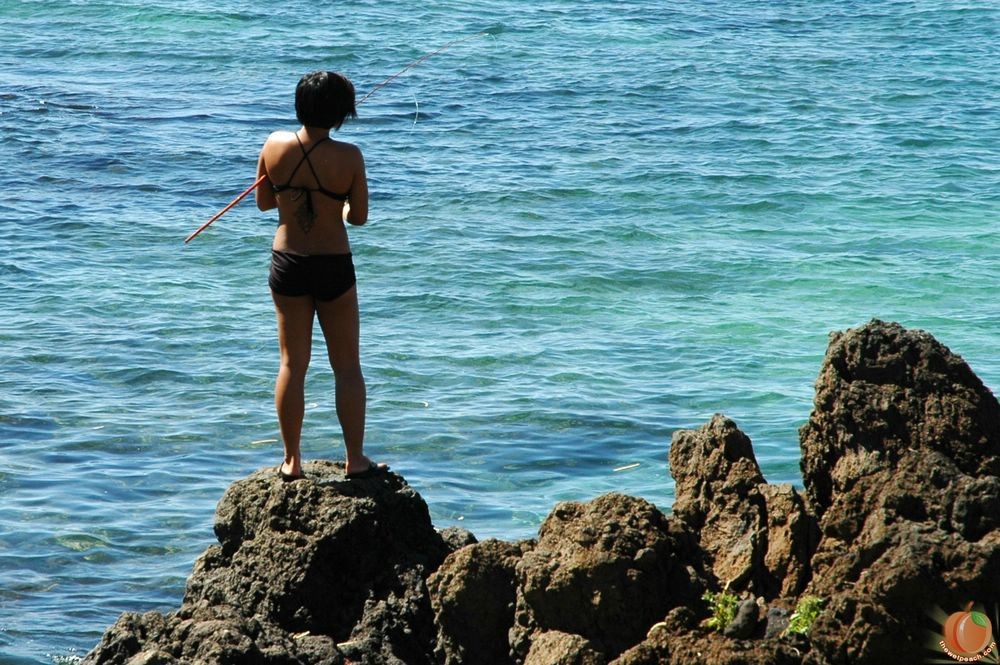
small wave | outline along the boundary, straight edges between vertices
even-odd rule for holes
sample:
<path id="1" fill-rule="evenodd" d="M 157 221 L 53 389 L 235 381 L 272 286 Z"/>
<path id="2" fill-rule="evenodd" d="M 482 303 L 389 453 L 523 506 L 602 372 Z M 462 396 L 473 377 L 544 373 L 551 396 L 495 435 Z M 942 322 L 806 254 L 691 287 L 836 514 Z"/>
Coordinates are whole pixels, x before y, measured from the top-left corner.
<path id="1" fill-rule="evenodd" d="M 752 202 L 736 203 L 729 206 L 731 209 L 738 210 L 742 212 L 764 212 L 780 210 L 785 206 L 779 202 L 766 199 L 762 199 Z"/>
<path id="2" fill-rule="evenodd" d="M 29 440 L 47 438 L 54 432 L 58 430 L 58 424 L 51 418 L 35 416 L 16 416 L 0 414 L 0 440 Z"/>
<path id="3" fill-rule="evenodd" d="M 927 148 L 944 144 L 941 140 L 931 137 L 908 137 L 898 140 L 897 142 L 901 147 L 914 148 Z"/>
<path id="4" fill-rule="evenodd" d="M 32 271 L 21 267 L 15 263 L 5 262 L 0 262 L 0 276 L 21 276 L 31 274 Z"/>

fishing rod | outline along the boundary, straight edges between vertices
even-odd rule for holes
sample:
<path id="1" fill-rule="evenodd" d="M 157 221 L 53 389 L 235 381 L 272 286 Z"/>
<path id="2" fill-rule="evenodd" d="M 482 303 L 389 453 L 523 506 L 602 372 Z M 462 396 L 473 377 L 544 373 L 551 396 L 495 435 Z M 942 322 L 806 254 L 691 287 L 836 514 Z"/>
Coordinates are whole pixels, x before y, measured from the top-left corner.
<path id="1" fill-rule="evenodd" d="M 421 64 L 430 58 L 456 45 L 484 35 L 494 36 L 502 32 L 502 25 L 496 25 L 473 34 L 450 41 L 434 51 L 426 54 L 413 61 L 403 68 L 386 79 L 366 94 L 357 102 L 358 106 L 363 103 L 376 92 L 409 70 Z M 184 243 L 188 243 L 245 198 L 267 179 L 267 174 L 259 176 L 256 181 L 227 205 L 192 233 L 185 238 Z"/>

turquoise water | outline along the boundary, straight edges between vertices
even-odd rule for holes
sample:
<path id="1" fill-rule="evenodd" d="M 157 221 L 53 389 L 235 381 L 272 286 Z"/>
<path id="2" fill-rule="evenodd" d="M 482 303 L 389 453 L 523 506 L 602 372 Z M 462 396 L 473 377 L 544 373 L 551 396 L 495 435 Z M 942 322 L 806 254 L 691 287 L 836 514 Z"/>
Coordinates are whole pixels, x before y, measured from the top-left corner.
<path id="1" fill-rule="evenodd" d="M 374 95 L 340 134 L 366 152 L 372 191 L 371 223 L 350 232 L 359 272 L 371 454 L 393 465 L 426 498 L 437 526 L 463 525 L 481 537 L 530 537 L 555 502 L 619 489 L 670 508 L 673 487 L 665 462 L 671 434 L 724 411 L 749 434 L 770 481 L 799 483 L 797 428 L 806 420 L 828 333 L 878 317 L 926 329 L 967 359 L 989 386 L 1000 383 L 998 277 L 1000 190 L 1000 9 L 992 2 L 686 2 L 532 2 L 446 3 L 359 2 L 318 13 L 303 0 L 258 7 L 232 0 L 0 1 L 0 243 L 0 663 L 71 662 L 89 650 L 120 612 L 176 608 L 194 558 L 212 542 L 213 507 L 228 484 L 281 456 L 271 398 L 277 346 L 265 272 L 274 219 L 245 202 L 186 247 L 183 238 L 252 182 L 257 151 L 270 130 L 295 127 L 290 101 L 299 75 L 322 66 L 347 72 L 362 95 L 415 59 L 456 38 L 501 27 L 435 56 Z M 318 352 L 307 389 L 306 456 L 337 459 L 341 453 L 329 371 Z"/>

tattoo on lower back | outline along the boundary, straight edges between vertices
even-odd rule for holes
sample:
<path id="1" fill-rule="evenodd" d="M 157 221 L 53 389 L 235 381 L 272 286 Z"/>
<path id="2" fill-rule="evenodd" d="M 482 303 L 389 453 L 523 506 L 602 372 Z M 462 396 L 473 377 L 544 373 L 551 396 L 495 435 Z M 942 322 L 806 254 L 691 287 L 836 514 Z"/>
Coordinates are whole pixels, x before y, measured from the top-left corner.
<path id="1" fill-rule="evenodd" d="M 302 205 L 296 212 L 296 221 L 298 225 L 304 233 L 308 234 L 315 225 L 315 216 L 313 212 Z"/>
<path id="2" fill-rule="evenodd" d="M 295 218 L 298 225 L 306 235 L 308 234 L 315 225 L 316 217 L 311 198 L 311 193 L 306 190 L 300 190 L 297 196 L 293 197 L 293 202 L 300 198 L 302 194 L 305 194 L 305 201 L 299 204 L 295 212 Z"/>

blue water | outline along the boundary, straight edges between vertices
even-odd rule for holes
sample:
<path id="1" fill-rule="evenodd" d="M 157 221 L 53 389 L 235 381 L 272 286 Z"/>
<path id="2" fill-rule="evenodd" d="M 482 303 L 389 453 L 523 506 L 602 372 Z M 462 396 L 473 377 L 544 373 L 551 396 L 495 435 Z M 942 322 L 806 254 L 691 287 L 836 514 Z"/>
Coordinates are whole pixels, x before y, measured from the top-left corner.
<path id="1" fill-rule="evenodd" d="M 487 3 L 358 2 L 321 10 L 303 0 L 264 4 L 232 0 L 0 0 L 0 452 L 0 663 L 71 663 L 87 652 L 121 612 L 177 608 L 195 556 L 212 543 L 213 507 L 229 483 L 281 457 L 271 393 L 278 356 L 265 271 L 274 217 L 243 203 L 186 247 L 183 238 L 252 182 L 257 151 L 270 130 L 295 127 L 291 95 L 300 74 L 322 67 L 347 72 L 361 95 L 410 62 L 456 38 L 499 27 L 431 58 L 374 95 L 340 136 L 363 147 L 373 192 L 370 225 L 350 231 L 360 279 L 364 365 L 369 387 L 368 451 L 402 473 L 428 502 L 436 526 L 464 525 L 480 537 L 529 538 L 555 502 L 622 490 L 670 508 L 673 486 L 665 462 L 671 434 L 724 411 L 750 435 L 767 479 L 799 484 L 797 428 L 806 420 L 828 333 L 879 317 L 928 330 L 965 358 L 991 387 L 999 384 L 1000 110 L 1000 10 L 994 2 L 712 1 L 674 3 L 493 0 Z M 338 459 L 342 453 L 329 372 L 318 350 L 307 388 L 306 457 Z"/>

